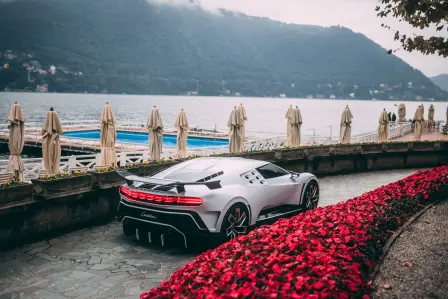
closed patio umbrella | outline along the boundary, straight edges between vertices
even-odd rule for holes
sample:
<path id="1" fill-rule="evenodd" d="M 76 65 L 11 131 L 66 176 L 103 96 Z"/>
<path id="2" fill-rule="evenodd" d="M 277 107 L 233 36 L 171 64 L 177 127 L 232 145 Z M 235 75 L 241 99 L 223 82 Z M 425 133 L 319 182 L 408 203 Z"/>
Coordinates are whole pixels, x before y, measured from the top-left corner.
<path id="1" fill-rule="evenodd" d="M 341 117 L 340 128 L 340 143 L 342 144 L 346 144 L 350 143 L 351 134 L 351 130 L 352 120 L 353 116 L 348 106 L 347 104 L 344 110 Z"/>
<path id="2" fill-rule="evenodd" d="M 435 110 L 433 104 L 431 104 L 428 111 L 428 129 L 431 130 L 435 128 L 435 123 L 434 116 Z"/>
<path id="3" fill-rule="evenodd" d="M 243 141 L 245 140 L 246 136 L 245 127 L 245 123 L 248 119 L 246 110 L 242 103 L 241 103 L 238 109 L 238 111 L 240 118 L 240 123 L 241 137 Z"/>
<path id="4" fill-rule="evenodd" d="M 13 173 L 15 181 L 24 181 L 24 164 L 21 158 L 21 153 L 23 149 L 24 143 L 24 114 L 20 106 L 16 102 L 11 109 L 8 116 L 9 126 L 9 144 L 8 142 L 9 147 L 10 155 L 7 167 L 8 171 Z"/>
<path id="5" fill-rule="evenodd" d="M 291 129 L 291 142 L 290 146 L 293 147 L 298 147 L 300 146 L 301 138 L 301 126 L 303 122 L 302 121 L 301 113 L 297 105 L 293 112 L 294 117 L 293 118 Z"/>
<path id="6" fill-rule="evenodd" d="M 188 132 L 189 126 L 186 114 L 183 109 L 182 109 L 177 118 L 174 125 L 176 127 L 177 131 L 177 144 L 178 152 L 176 156 L 178 158 L 186 158 L 187 142 Z"/>
<path id="7" fill-rule="evenodd" d="M 406 121 L 406 108 L 404 103 L 400 103 L 398 107 L 398 112 L 399 120 L 398 118 L 399 123 L 407 122 Z"/>
<path id="8" fill-rule="evenodd" d="M 101 155 L 101 160 L 102 166 L 110 165 L 115 168 L 118 166 L 116 152 L 115 148 L 116 138 L 116 124 L 115 117 L 109 102 L 106 102 L 106 104 L 101 115 L 100 124 L 101 131 L 100 135 Z"/>
<path id="9" fill-rule="evenodd" d="M 241 143 L 242 139 L 241 136 L 240 123 L 241 119 L 239 115 L 238 111 L 235 106 L 230 115 L 228 123 L 228 126 L 230 130 L 229 134 L 230 136 L 229 149 L 229 153 L 237 153 L 241 152 L 242 146 L 241 148 Z"/>
<path id="10" fill-rule="evenodd" d="M 61 153 L 60 137 L 63 133 L 62 125 L 58 116 L 54 109 L 50 107 L 50 110 L 47 114 L 43 125 L 41 134 L 42 136 L 42 151 L 45 170 L 47 171 L 47 175 L 51 176 L 55 175 L 59 173 Z"/>
<path id="11" fill-rule="evenodd" d="M 446 113 L 446 121 L 445 125 L 448 126 L 448 108 L 447 106 Z"/>
<path id="12" fill-rule="evenodd" d="M 285 117 L 287 120 L 286 137 L 285 146 L 287 147 L 291 146 L 291 131 L 293 126 L 294 120 L 294 110 L 292 106 L 291 104 L 287 111 Z"/>
<path id="13" fill-rule="evenodd" d="M 388 114 L 386 110 L 384 109 L 381 114 L 379 119 L 378 134 L 378 141 L 380 142 L 384 142 L 388 140 L 388 131 L 389 125 Z"/>
<path id="14" fill-rule="evenodd" d="M 240 118 L 240 132 L 241 140 L 240 144 L 241 150 L 239 151 L 244 152 L 245 150 L 244 143 L 246 138 L 246 134 L 245 123 L 248 119 L 246 110 L 242 103 L 241 103 L 238 109 L 238 113 Z"/>
<path id="15" fill-rule="evenodd" d="M 421 106 L 419 106 L 416 111 L 414 115 L 414 135 L 416 139 L 416 140 L 420 140 L 421 137 L 423 132 L 424 112 L 424 108 Z"/>
<path id="16" fill-rule="evenodd" d="M 446 113 L 446 121 L 445 125 L 448 126 L 448 108 L 447 106 Z"/>
<path id="17" fill-rule="evenodd" d="M 160 160 L 162 149 L 163 127 L 163 123 L 159 112 L 156 106 L 154 106 L 148 119 L 146 128 L 147 128 L 149 135 L 149 155 L 151 160 Z"/>

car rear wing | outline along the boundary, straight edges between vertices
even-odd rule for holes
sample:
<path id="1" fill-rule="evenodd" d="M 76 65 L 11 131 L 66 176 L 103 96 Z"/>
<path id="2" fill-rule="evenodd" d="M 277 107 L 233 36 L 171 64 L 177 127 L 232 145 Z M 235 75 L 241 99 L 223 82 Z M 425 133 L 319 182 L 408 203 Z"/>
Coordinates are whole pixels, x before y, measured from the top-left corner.
<path id="1" fill-rule="evenodd" d="M 169 186 L 176 187 L 178 193 L 185 192 L 185 186 L 189 186 L 200 185 L 208 187 L 211 190 L 220 189 L 221 187 L 220 181 L 204 182 L 181 182 L 172 180 L 138 176 L 126 170 L 121 171 L 116 172 L 124 178 L 129 186 L 133 185 L 134 182 L 138 182 L 145 183 L 155 184 L 164 186 L 169 187 Z"/>

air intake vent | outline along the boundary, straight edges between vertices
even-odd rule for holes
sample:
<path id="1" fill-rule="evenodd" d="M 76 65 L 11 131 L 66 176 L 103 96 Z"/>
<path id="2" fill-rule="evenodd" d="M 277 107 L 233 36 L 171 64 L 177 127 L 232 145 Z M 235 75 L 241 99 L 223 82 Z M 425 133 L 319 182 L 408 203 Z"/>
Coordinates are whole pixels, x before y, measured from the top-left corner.
<path id="1" fill-rule="evenodd" d="M 140 186 L 141 189 L 151 190 L 157 186 L 159 185 L 151 183 L 150 183 L 146 183 Z"/>
<path id="2" fill-rule="evenodd" d="M 219 176 L 223 175 L 224 173 L 225 172 L 221 171 L 220 172 L 213 174 L 197 181 L 198 182 L 206 182 L 210 180 Z"/>
<path id="3" fill-rule="evenodd" d="M 171 186 L 167 186 L 162 185 L 158 186 L 152 190 L 163 191 L 169 191 L 173 189 L 175 187 Z"/>

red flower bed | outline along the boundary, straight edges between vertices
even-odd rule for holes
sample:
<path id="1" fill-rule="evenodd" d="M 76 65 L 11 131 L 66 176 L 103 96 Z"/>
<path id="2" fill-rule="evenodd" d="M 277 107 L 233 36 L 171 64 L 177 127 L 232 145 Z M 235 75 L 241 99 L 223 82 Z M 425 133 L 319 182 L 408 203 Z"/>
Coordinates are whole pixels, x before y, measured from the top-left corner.
<path id="1" fill-rule="evenodd" d="M 204 253 L 172 275 L 168 281 L 142 295 L 141 299 L 158 298 L 368 298 L 368 276 L 373 264 L 391 233 L 424 205 L 426 201 L 440 195 L 446 195 L 448 180 L 448 167 L 445 166 L 425 171 L 420 171 L 404 179 L 379 188 L 339 204 L 315 209 L 291 218 L 280 220 L 269 226 L 264 226 L 254 230 L 246 236 L 242 236 L 215 249 Z"/>

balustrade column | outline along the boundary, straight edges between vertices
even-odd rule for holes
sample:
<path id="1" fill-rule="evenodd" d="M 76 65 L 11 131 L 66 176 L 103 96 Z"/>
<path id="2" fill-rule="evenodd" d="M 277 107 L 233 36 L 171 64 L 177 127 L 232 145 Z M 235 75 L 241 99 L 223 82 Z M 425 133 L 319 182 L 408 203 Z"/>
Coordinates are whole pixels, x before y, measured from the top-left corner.
<path id="1" fill-rule="evenodd" d="M 68 160 L 68 167 L 71 168 L 75 168 L 77 165 L 76 160 L 77 162 L 76 156 L 73 156 L 73 155 L 69 157 Z"/>

